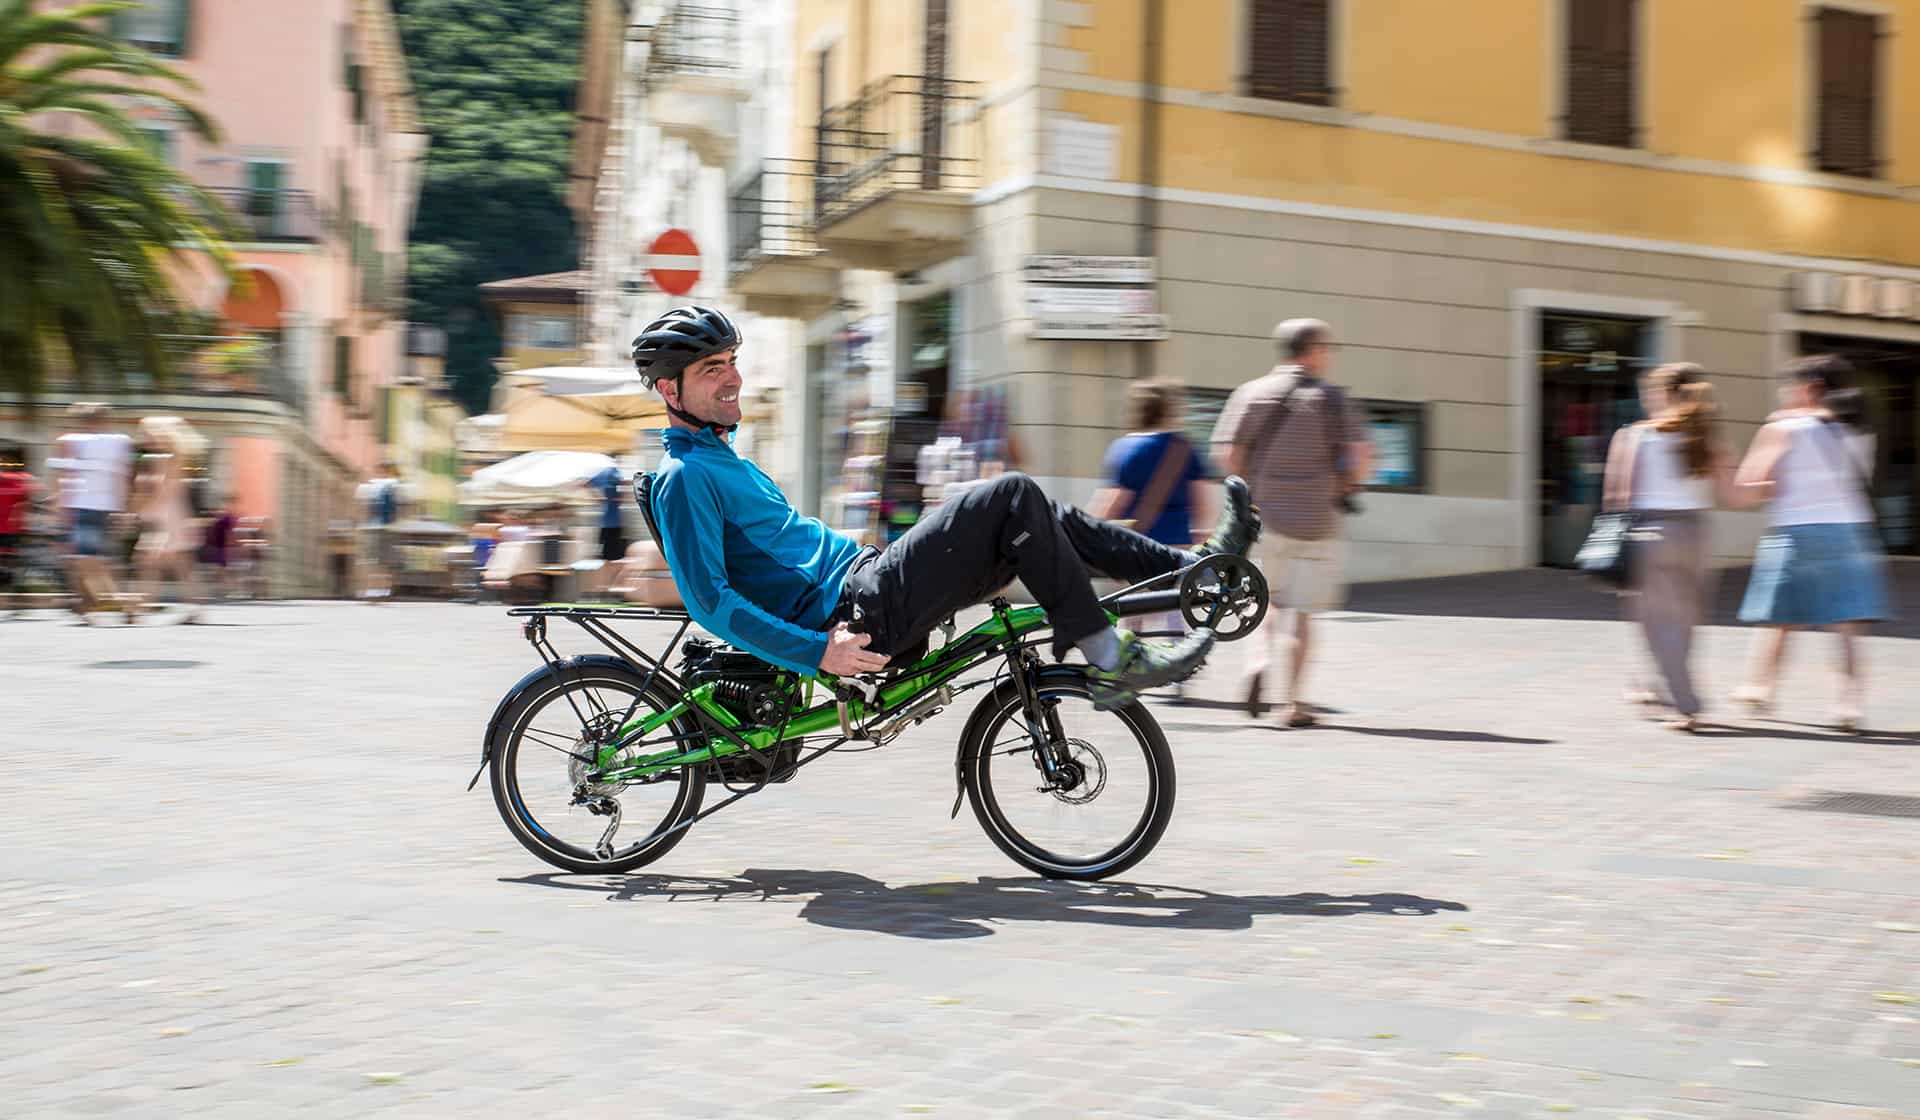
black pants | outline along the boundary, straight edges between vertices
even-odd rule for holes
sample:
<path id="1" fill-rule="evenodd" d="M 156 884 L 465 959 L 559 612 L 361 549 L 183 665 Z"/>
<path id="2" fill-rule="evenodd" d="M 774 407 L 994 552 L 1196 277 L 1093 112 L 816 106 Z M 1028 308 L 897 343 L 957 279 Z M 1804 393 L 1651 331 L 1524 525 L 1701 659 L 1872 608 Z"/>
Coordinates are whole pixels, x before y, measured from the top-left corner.
<path id="1" fill-rule="evenodd" d="M 1048 499 L 1030 477 L 1015 472 L 969 488 L 941 505 L 885 550 L 862 555 L 846 579 L 835 621 L 849 621 L 857 605 L 875 652 L 891 656 L 918 650 L 932 630 L 961 609 L 982 602 L 1017 577 L 1046 611 L 1055 631 L 1055 654 L 1110 625 L 1091 584 L 1092 572 L 1132 584 L 1194 563 L 1196 556 Z"/>

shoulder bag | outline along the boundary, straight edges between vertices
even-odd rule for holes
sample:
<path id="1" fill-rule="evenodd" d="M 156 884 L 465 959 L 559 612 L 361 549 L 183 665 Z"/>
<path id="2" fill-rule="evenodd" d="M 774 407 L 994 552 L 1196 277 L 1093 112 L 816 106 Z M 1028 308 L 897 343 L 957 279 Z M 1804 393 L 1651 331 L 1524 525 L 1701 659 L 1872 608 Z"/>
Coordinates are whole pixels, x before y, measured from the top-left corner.
<path id="1" fill-rule="evenodd" d="M 1626 489 L 1629 509 L 1603 512 L 1595 517 L 1587 537 L 1576 555 L 1575 567 L 1604 587 L 1617 590 L 1627 590 L 1632 584 L 1636 548 L 1645 541 L 1636 539 L 1635 515 L 1631 509 L 1633 480 L 1645 427 L 1636 425 L 1626 464 Z"/>
<path id="2" fill-rule="evenodd" d="M 1134 504 L 1130 518 L 1117 519 L 1115 523 L 1142 533 L 1148 532 L 1159 518 L 1178 481 L 1192 457 L 1188 442 L 1183 436 L 1175 434 L 1164 450 L 1148 487 Z"/>

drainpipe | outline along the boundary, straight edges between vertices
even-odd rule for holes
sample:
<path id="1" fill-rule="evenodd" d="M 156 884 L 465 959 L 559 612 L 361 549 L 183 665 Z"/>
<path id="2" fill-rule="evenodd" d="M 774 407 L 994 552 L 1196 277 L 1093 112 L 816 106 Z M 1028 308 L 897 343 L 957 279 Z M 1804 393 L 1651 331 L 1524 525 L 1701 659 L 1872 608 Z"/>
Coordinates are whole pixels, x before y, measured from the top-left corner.
<path id="1" fill-rule="evenodd" d="M 1137 178 L 1141 188 L 1136 219 L 1136 254 L 1143 257 L 1155 256 L 1160 162 L 1161 90 L 1163 53 L 1162 39 L 1164 0 L 1144 0 L 1142 51 L 1142 96 L 1140 110 L 1140 164 Z M 1134 374 L 1137 379 L 1153 376 L 1154 341 L 1135 342 Z"/>

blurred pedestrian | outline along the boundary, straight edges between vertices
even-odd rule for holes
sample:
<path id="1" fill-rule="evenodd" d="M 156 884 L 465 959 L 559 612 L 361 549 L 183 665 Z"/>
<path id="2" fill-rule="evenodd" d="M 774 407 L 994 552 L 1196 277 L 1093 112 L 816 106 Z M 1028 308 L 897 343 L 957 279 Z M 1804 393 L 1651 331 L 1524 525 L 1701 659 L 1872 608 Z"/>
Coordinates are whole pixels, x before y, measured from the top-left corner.
<path id="1" fill-rule="evenodd" d="M 1265 375 L 1238 387 L 1226 403 L 1212 437 L 1228 473 L 1247 477 L 1266 526 L 1251 555 L 1269 583 L 1271 607 L 1293 612 L 1290 627 L 1275 617 L 1264 622 L 1272 639 L 1251 642 L 1244 706 L 1251 717 L 1264 713 L 1264 679 L 1276 645 L 1288 645 L 1287 703 L 1278 720 L 1284 727 L 1309 727 L 1317 721 L 1303 693 L 1313 614 L 1338 609 L 1345 599 L 1345 516 L 1358 508 L 1352 496 L 1371 473 L 1371 446 L 1362 414 L 1346 391 L 1327 380 L 1336 347 L 1329 324 L 1315 319 L 1289 319 L 1274 328 L 1282 362 Z"/>
<path id="2" fill-rule="evenodd" d="M 1183 431 L 1185 389 L 1171 381 L 1136 381 L 1128 390 L 1133 431 L 1116 439 L 1107 451 L 1103 471 L 1108 485 L 1090 500 L 1087 509 L 1094 516 L 1123 523 L 1158 542 L 1185 550 L 1195 544 L 1194 521 L 1207 524 L 1209 466 L 1202 452 Z M 1181 633 L 1186 629 L 1178 610 L 1143 617 L 1135 624 L 1144 633 Z M 1172 686 L 1175 697 L 1184 696 L 1184 686 L 1177 682 Z"/>
<path id="3" fill-rule="evenodd" d="M 171 416 L 144 417 L 139 424 L 141 450 L 135 483 L 135 507 L 142 527 L 136 550 L 136 575 L 151 602 L 157 599 L 163 582 L 172 582 L 187 607 L 183 625 L 204 622 L 204 597 L 199 580 L 198 555 L 202 543 L 201 526 L 195 515 L 189 491 L 189 478 L 206 450 L 205 441 L 182 419 Z"/>
<path id="4" fill-rule="evenodd" d="M 239 558 L 234 555 L 237 522 L 229 502 L 224 496 L 211 503 L 212 508 L 203 523 L 201 547 L 197 555 L 210 596 L 217 601 L 233 598 L 232 582 Z"/>
<path id="5" fill-rule="evenodd" d="M 54 471 L 67 534 L 65 565 L 75 613 L 90 623 L 92 612 L 104 609 L 124 610 L 129 621 L 137 617 L 138 600 L 119 589 L 109 562 L 113 522 L 127 508 L 132 480 L 133 442 L 128 436 L 106 430 L 108 406 L 94 402 L 79 402 L 68 407 L 67 418 L 73 430 L 56 438 L 49 465 Z"/>
<path id="6" fill-rule="evenodd" d="M 588 485 L 599 503 L 599 558 L 602 564 L 595 574 L 594 591 L 603 592 L 612 586 L 618 572 L 616 565 L 625 559 L 627 543 L 623 522 L 623 510 L 628 490 L 627 477 L 617 464 L 609 466 L 590 478 Z"/>
<path id="7" fill-rule="evenodd" d="M 1641 404 L 1649 420 L 1618 429 L 1610 445 L 1603 484 L 1603 509 L 1632 511 L 1635 539 L 1627 610 L 1637 619 L 1660 681 L 1656 686 L 1630 681 L 1629 696 L 1645 704 L 1664 704 L 1675 716 L 1668 726 L 1687 732 L 1697 731 L 1701 703 L 1689 665 L 1694 628 L 1704 623 L 1711 592 L 1709 514 L 1717 502 L 1734 505 L 1731 458 L 1717 438 L 1713 390 L 1700 365 L 1681 363 L 1661 366 L 1641 379 Z"/>
<path id="8" fill-rule="evenodd" d="M 17 445 L 0 445 L 0 593 L 12 594 L 21 590 L 19 576 L 24 566 L 30 513 L 39 488 L 35 479 L 26 469 L 24 450 Z"/>
<path id="9" fill-rule="evenodd" d="M 1851 367 L 1837 355 L 1819 355 L 1799 359 L 1785 370 L 1779 391 L 1782 408 L 1758 431 L 1735 480 L 1768 502 L 1768 530 L 1759 543 L 1739 619 L 1775 628 L 1758 640 L 1747 680 L 1734 695 L 1758 714 L 1771 710 L 1790 630 L 1811 626 L 1832 628 L 1839 641 L 1841 687 L 1832 722 L 1843 731 L 1857 731 L 1864 714 L 1866 679 L 1860 639 L 1871 622 L 1888 619 L 1885 560 L 1874 529 L 1870 490 L 1872 444 L 1836 419 L 1827 399 L 1851 377 Z"/>
<path id="10" fill-rule="evenodd" d="M 382 457 L 377 472 L 356 490 L 356 499 L 362 512 L 360 531 L 362 541 L 360 595 L 367 602 L 378 603 L 390 598 L 393 574 L 398 556 L 398 541 L 393 528 L 401 519 L 410 501 L 410 490 L 401 478 L 397 463 L 389 457 Z"/>

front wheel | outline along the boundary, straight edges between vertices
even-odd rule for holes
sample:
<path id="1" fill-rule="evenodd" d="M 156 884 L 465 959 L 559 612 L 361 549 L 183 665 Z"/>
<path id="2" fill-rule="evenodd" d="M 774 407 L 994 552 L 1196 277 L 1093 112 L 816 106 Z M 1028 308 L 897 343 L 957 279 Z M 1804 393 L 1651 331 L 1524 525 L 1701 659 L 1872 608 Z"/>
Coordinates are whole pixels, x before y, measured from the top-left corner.
<path id="1" fill-rule="evenodd" d="M 1174 765 L 1163 731 L 1145 707 L 1136 701 L 1105 712 L 1095 711 L 1090 687 L 1079 670 L 1057 667 L 1041 674 L 1032 729 L 1018 688 L 1004 684 L 985 699 L 970 724 L 971 740 L 962 744 L 961 775 L 976 817 L 994 843 L 1014 861 L 1048 879 L 1099 880 L 1129 869 L 1150 853 L 1171 820 L 1175 790 Z"/>

